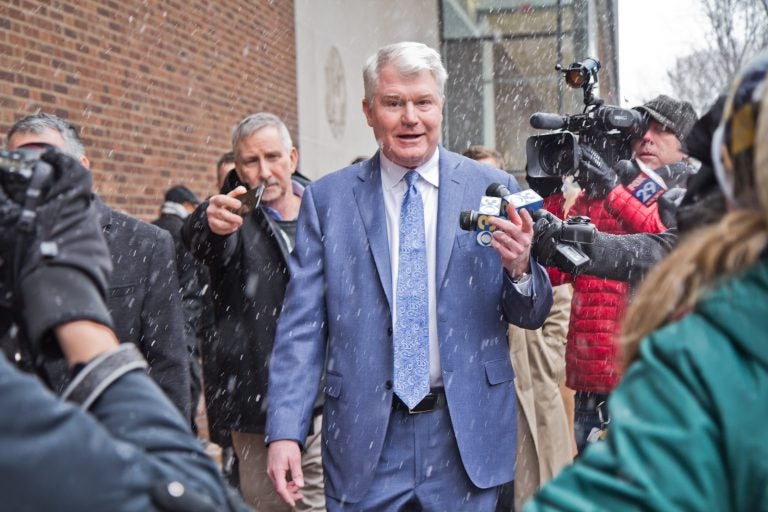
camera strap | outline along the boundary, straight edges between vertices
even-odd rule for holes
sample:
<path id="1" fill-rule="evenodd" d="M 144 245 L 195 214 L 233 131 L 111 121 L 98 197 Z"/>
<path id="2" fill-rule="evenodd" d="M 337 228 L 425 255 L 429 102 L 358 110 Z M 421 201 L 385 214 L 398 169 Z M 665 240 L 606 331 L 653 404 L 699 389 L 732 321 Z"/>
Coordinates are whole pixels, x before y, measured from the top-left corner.
<path id="1" fill-rule="evenodd" d="M 88 409 L 99 396 L 114 382 L 126 373 L 136 370 L 147 368 L 147 363 L 143 356 L 136 346 L 131 343 L 126 343 L 95 358 L 86 365 L 67 386 L 61 395 L 62 399 L 77 403 L 84 409 Z"/>

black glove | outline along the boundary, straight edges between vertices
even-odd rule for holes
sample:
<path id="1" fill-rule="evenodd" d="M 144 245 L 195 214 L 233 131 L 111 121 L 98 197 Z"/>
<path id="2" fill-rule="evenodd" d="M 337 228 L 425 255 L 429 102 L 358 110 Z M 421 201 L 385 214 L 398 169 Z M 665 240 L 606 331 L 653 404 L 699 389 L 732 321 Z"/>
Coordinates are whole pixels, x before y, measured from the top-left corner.
<path id="1" fill-rule="evenodd" d="M 25 335 L 20 336 L 21 342 L 36 360 L 36 366 L 44 357 L 56 357 L 61 353 L 49 335 L 52 327 L 74 320 L 89 320 L 111 326 L 111 317 L 104 302 L 111 265 L 109 253 L 91 204 L 91 177 L 89 172 L 73 159 L 55 150 L 49 150 L 41 155 L 40 161 L 31 166 L 35 170 L 25 186 L 19 186 L 19 179 L 9 183 L 7 170 L 1 170 L 0 225 L 4 249 L 3 260 L 5 288 L 9 295 L 9 305 L 15 319 Z M 37 201 L 29 192 L 37 188 L 41 191 Z"/>
<path id="2" fill-rule="evenodd" d="M 654 170 L 657 175 L 662 178 L 669 189 L 680 187 L 685 188 L 688 177 L 696 172 L 696 169 L 684 161 L 682 161 L 662 166 Z"/>
<path id="3" fill-rule="evenodd" d="M 533 177 L 526 174 L 526 180 L 529 185 L 530 189 L 537 193 L 543 198 L 562 192 L 563 181 L 561 177 Z"/>
<path id="4" fill-rule="evenodd" d="M 663 224 L 669 229 L 677 227 L 677 221 L 676 217 L 678 208 L 684 197 L 686 192 L 684 188 L 675 187 L 665 192 L 658 200 L 658 210 L 660 218 Z"/>
<path id="5" fill-rule="evenodd" d="M 598 153 L 588 146 L 580 144 L 580 157 L 578 170 L 575 176 L 576 181 L 586 192 L 590 198 L 603 198 L 618 185 L 618 177 L 615 171 L 609 166 L 605 162 Z"/>
<path id="6" fill-rule="evenodd" d="M 616 165 L 615 170 L 622 185 L 627 186 L 635 179 L 640 172 L 640 168 L 635 160 L 619 160 Z"/>
<path id="7" fill-rule="evenodd" d="M 537 262 L 543 266 L 548 267 L 553 267 L 557 266 L 555 261 L 556 249 L 560 241 L 560 235 L 562 231 L 563 222 L 553 214 L 544 210 L 539 210 L 540 214 L 535 222 L 532 249 L 532 253 Z"/>

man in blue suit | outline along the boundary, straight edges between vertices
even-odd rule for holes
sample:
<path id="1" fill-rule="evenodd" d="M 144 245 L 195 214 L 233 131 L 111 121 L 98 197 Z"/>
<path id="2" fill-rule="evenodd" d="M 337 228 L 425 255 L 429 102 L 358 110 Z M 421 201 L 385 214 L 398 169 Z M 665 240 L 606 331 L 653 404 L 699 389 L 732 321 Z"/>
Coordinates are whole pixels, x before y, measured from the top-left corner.
<path id="1" fill-rule="evenodd" d="M 439 145 L 446 74 L 438 53 L 420 43 L 399 43 L 382 48 L 365 64 L 363 109 L 380 148 L 374 157 L 324 177 L 306 188 L 300 212 L 291 275 L 271 359 L 267 435 L 269 450 L 268 472 L 278 493 L 290 504 L 301 498 L 302 478 L 299 450 L 311 423 L 314 394 L 324 370 L 326 375 L 323 432 L 323 456 L 328 510 L 494 510 L 498 486 L 514 478 L 516 436 L 514 374 L 508 354 L 507 321 L 528 329 L 540 327 L 552 304 L 551 286 L 543 268 L 529 258 L 533 223 L 528 213 L 509 210 L 509 220 L 494 219 L 493 249 L 477 245 L 475 234 L 459 229 L 459 212 L 477 207 L 487 185 L 498 181 L 514 191 L 519 189 L 513 177 L 445 150 Z"/>

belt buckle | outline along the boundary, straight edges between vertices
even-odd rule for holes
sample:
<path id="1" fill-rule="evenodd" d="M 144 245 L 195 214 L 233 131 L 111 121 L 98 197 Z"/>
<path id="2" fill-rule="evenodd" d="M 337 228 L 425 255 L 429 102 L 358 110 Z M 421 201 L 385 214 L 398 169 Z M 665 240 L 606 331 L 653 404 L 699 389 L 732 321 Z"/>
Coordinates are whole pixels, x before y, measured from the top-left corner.
<path id="1" fill-rule="evenodd" d="M 408 409 L 409 414 L 418 414 L 431 411 L 435 409 L 439 398 L 439 395 L 436 393 L 429 393 L 412 409 Z"/>

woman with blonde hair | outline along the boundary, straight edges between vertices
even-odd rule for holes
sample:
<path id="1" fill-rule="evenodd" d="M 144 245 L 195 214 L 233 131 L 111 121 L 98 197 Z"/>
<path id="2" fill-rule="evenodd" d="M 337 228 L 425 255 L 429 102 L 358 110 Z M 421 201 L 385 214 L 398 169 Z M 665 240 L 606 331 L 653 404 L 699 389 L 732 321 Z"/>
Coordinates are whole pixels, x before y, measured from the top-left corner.
<path id="1" fill-rule="evenodd" d="M 525 508 L 526 512 L 545 510 L 708 510 L 768 510 L 768 444 L 760 433 L 768 422 L 768 204 L 768 107 L 760 109 L 768 100 L 768 52 L 763 52 L 741 72 L 734 84 L 712 144 L 714 165 L 730 210 L 719 223 L 689 235 L 645 280 L 628 311 L 624 327 L 625 353 L 631 363 L 622 382 L 610 400 L 612 419 L 606 440 L 592 445 L 576 463 L 564 471 Z"/>

